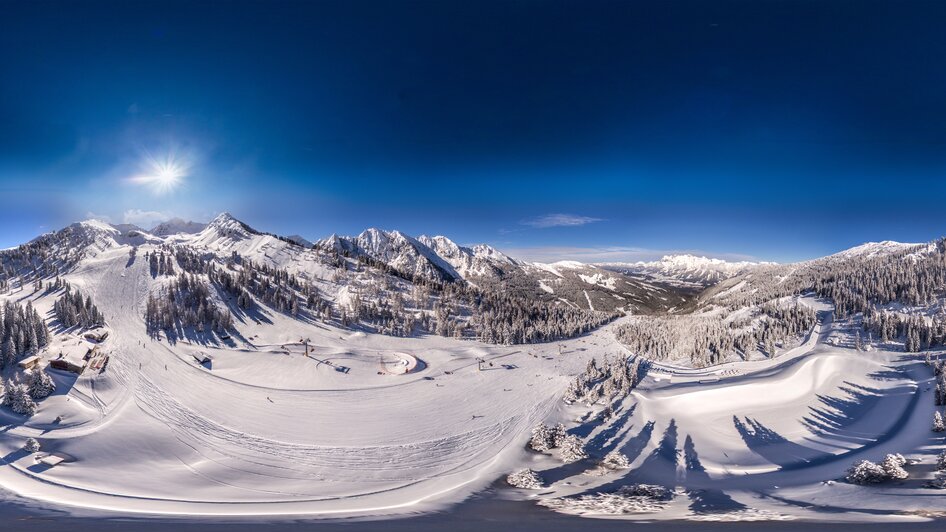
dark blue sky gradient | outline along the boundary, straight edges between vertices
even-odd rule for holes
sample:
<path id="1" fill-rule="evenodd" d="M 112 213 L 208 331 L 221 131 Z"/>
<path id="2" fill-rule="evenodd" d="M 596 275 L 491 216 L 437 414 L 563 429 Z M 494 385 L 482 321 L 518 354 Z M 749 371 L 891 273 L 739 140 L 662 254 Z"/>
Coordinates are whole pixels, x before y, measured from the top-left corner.
<path id="1" fill-rule="evenodd" d="M 946 3 L 934 2 L 811 1 L 417 2 L 9 2 L 0 0 L 0 246 L 9 246 L 89 215 L 144 223 L 165 214 L 204 220 L 225 209 L 260 229 L 315 238 L 377 226 L 410 232 L 446 234 L 461 243 L 486 242 L 531 258 L 635 259 L 677 249 L 782 261 L 814 257 L 870 240 L 924 241 L 946 234 L 944 171 L 946 167 Z M 173 149 L 191 166 L 181 186 L 167 195 L 127 183 L 148 153 L 159 157 Z M 535 221 L 553 213 L 586 218 L 581 226 L 543 227 Z"/>

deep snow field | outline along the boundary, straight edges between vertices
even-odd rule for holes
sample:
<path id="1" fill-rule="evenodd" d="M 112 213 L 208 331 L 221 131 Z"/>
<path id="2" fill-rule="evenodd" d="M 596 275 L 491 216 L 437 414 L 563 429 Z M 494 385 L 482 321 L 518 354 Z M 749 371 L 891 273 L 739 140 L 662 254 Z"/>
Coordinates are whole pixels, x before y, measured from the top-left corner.
<path id="1" fill-rule="evenodd" d="M 828 344 L 828 336 L 846 336 L 845 324 L 832 323 L 829 305 L 811 299 L 822 321 L 800 345 L 774 360 L 760 360 L 687 371 L 657 366 L 607 422 L 596 421 L 597 410 L 560 400 L 567 384 L 590 360 L 624 352 L 610 332 L 621 320 L 580 338 L 550 344 L 501 346 L 436 337 L 396 338 L 301 322 L 273 312 L 265 316 L 270 323 L 240 322 L 229 346 L 150 338 L 142 317 L 151 278 L 146 260 L 129 261 L 127 249 L 119 246 L 84 262 L 65 278 L 95 300 L 113 333 L 100 347 L 111 359 L 103 373 L 87 371 L 80 377 L 53 370 L 58 387 L 27 423 L 5 410 L 0 414 L 0 487 L 22 497 L 64 507 L 121 514 L 293 518 L 404 515 L 444 508 L 484 489 L 511 472 L 528 466 L 539 472 L 549 487 L 541 490 L 500 489 L 504 498 L 534 500 L 561 512 L 613 518 L 613 501 L 595 494 L 636 482 L 668 486 L 674 498 L 646 511 L 619 516 L 647 520 L 742 520 L 915 521 L 946 512 L 946 495 L 923 487 L 943 446 L 929 429 L 933 412 L 932 373 L 919 356 L 884 350 L 861 352 Z M 554 457 L 524 449 L 534 425 L 559 421 L 584 440 L 593 459 L 618 448 L 632 460 L 629 470 L 603 470 L 590 460 L 564 465 Z M 891 451 L 919 461 L 906 481 L 866 487 L 837 482 L 856 459 L 878 460 Z M 50 468 L 20 449 L 28 436 L 39 439 L 45 452 L 59 452 L 70 460 Z M 34 294 L 27 288 L 1 297 L 33 302 L 42 315 L 49 311 L 55 296 Z M 85 341 L 62 335 L 44 356 L 51 359 L 61 346 Z"/>

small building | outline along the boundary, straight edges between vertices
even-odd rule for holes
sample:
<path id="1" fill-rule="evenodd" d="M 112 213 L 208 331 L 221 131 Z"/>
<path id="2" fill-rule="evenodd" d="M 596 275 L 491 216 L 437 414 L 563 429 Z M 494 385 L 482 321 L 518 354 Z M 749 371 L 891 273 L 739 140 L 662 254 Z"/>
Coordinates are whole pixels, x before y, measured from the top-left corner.
<path id="1" fill-rule="evenodd" d="M 61 370 L 67 371 L 78 374 L 81 374 L 84 370 L 86 366 L 85 361 L 77 362 L 64 357 L 50 361 L 50 367 Z"/>
<path id="2" fill-rule="evenodd" d="M 22 360 L 18 362 L 18 366 L 22 369 L 26 370 L 30 370 L 38 366 L 41 360 L 41 358 L 37 355 L 33 355 Z"/>
<path id="3" fill-rule="evenodd" d="M 81 344 L 74 346 L 64 346 L 59 353 L 58 357 L 50 361 L 49 366 L 54 369 L 80 374 L 83 372 L 88 365 L 90 357 L 90 353 L 93 353 L 97 347 L 92 349 L 87 349 Z"/>

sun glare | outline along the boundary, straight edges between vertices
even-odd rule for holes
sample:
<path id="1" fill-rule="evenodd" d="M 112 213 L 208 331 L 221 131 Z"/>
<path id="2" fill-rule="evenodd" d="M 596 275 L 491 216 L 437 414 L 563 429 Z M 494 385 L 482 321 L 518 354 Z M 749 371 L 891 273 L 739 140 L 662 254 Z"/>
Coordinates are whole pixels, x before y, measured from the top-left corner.
<path id="1" fill-rule="evenodd" d="M 163 195 L 171 192 L 181 184 L 188 173 L 188 165 L 172 153 L 161 159 L 156 158 L 148 154 L 143 163 L 143 173 L 130 179 L 132 183 L 149 186 L 156 195 Z"/>

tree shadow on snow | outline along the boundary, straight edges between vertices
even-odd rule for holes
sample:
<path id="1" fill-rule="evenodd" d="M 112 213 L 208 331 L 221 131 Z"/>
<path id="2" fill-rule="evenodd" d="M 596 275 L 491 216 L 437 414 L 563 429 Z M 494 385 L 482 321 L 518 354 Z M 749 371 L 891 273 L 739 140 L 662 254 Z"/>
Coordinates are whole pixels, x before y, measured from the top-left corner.
<path id="1" fill-rule="evenodd" d="M 745 417 L 743 421 L 734 415 L 733 422 L 735 428 L 742 438 L 746 445 L 751 451 L 784 470 L 807 466 L 813 458 L 824 453 L 796 443 L 785 438 L 777 432 L 767 427 L 756 419 Z"/>
<path id="2" fill-rule="evenodd" d="M 693 512 L 698 514 L 721 513 L 744 510 L 747 506 L 734 500 L 722 490 L 710 488 L 688 490 L 687 494 L 691 501 L 689 508 Z M 686 474 L 686 483 L 702 486 L 712 485 L 712 480 L 701 463 L 692 438 L 687 434 L 684 445 L 684 459 Z"/>
<path id="3" fill-rule="evenodd" d="M 626 436 L 633 427 L 633 423 L 629 423 L 636 408 L 636 404 L 625 410 L 617 419 L 613 418 L 608 427 L 602 430 L 589 441 L 586 446 L 590 452 L 601 456 L 605 455 L 616 447 L 619 442 Z"/>
<path id="4" fill-rule="evenodd" d="M 674 485 L 676 481 L 678 459 L 681 452 L 677 449 L 678 431 L 675 419 L 671 419 L 669 424 L 662 437 L 658 446 L 644 462 L 627 477 L 635 482 L 642 482 L 663 485 Z M 653 431 L 653 425 L 649 429 Z"/>
<path id="5" fill-rule="evenodd" d="M 856 444 L 863 444 L 874 437 L 874 433 L 863 433 L 853 432 L 850 428 L 857 420 L 863 418 L 883 397 L 891 392 L 898 393 L 904 390 L 900 388 L 886 391 L 845 383 L 849 385 L 838 388 L 846 395 L 840 397 L 815 394 L 821 406 L 809 406 L 809 415 L 803 418 L 802 423 L 811 433 L 817 436 L 850 442 Z"/>
<path id="6" fill-rule="evenodd" d="M 625 409 L 619 416 L 613 416 L 607 420 L 601 420 L 597 415 L 593 415 L 585 422 L 578 426 L 568 430 L 568 433 L 573 434 L 583 439 L 591 435 L 595 429 L 602 425 L 607 426 L 586 443 L 586 449 L 592 454 L 603 456 L 613 448 L 633 426 L 629 422 L 637 406 L 636 403 Z"/>

